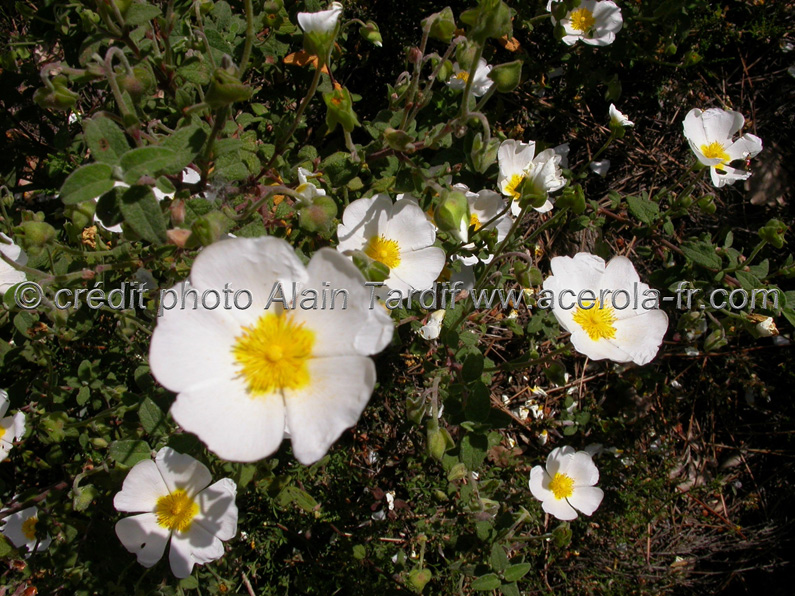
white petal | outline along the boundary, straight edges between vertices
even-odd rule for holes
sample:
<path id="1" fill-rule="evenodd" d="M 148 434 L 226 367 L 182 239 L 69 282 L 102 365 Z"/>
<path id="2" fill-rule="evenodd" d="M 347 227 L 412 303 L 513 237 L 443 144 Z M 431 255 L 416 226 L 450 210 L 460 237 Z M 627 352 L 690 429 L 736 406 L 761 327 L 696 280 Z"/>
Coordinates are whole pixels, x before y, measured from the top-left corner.
<path id="1" fill-rule="evenodd" d="M 571 496 L 567 498 L 569 504 L 584 514 L 589 516 L 593 514 L 595 510 L 599 507 L 603 499 L 604 495 L 603 491 L 597 487 L 588 486 L 584 487 L 575 487 Z"/>
<path id="2" fill-rule="evenodd" d="M 169 447 L 163 447 L 158 452 L 155 459 L 155 463 L 171 493 L 179 489 L 183 490 L 191 497 L 196 495 L 210 484 L 212 477 L 206 466 L 191 456 L 179 453 Z"/>
<path id="3" fill-rule="evenodd" d="M 4 416 L 8 409 L 10 403 L 8 398 L 8 394 L 6 390 L 0 389 L 0 417 Z"/>
<path id="4" fill-rule="evenodd" d="M 752 134 L 745 134 L 731 145 L 726 148 L 726 152 L 732 161 L 754 157 L 763 150 L 762 139 Z"/>
<path id="5" fill-rule="evenodd" d="M 562 521 L 570 521 L 576 519 L 578 516 L 577 512 L 569 505 L 565 499 L 554 499 L 542 501 L 542 507 L 544 511 L 552 515 Z"/>
<path id="6" fill-rule="evenodd" d="M 297 390 L 284 390 L 287 409 L 287 421 L 290 431 L 294 455 L 301 463 L 308 465 L 322 458 L 333 443 L 346 430 L 357 422 L 372 393 L 376 379 L 374 363 L 368 358 L 356 357 L 313 359 L 309 361 L 310 386 Z"/>
<path id="7" fill-rule="evenodd" d="M 235 502 L 237 487 L 233 480 L 225 477 L 200 492 L 196 499 L 200 509 L 200 514 L 194 519 L 194 523 L 200 524 L 206 531 L 222 540 L 228 540 L 234 537 L 237 529 L 238 515 L 238 509 Z"/>
<path id="8" fill-rule="evenodd" d="M 600 176 L 605 177 L 610 168 L 611 164 L 609 159 L 604 159 L 604 160 L 592 162 L 589 165 L 590 169 L 595 173 Z"/>
<path id="9" fill-rule="evenodd" d="M 22 412 L 17 412 L 13 418 L 13 436 L 15 441 L 21 439 L 25 433 L 26 428 L 25 421 L 25 414 Z"/>
<path id="10" fill-rule="evenodd" d="M 242 379 L 219 379 L 189 389 L 180 393 L 170 410 L 175 421 L 186 430 L 195 434 L 218 456 L 229 461 L 252 462 L 268 456 L 277 450 L 282 440 L 284 428 L 284 402 L 281 393 L 250 397 Z"/>
<path id="11" fill-rule="evenodd" d="M 737 181 L 748 179 L 752 174 L 743 170 L 724 165 L 719 171 L 716 167 L 710 167 L 711 180 L 716 187 L 722 187 L 727 184 L 733 184 Z"/>
<path id="12" fill-rule="evenodd" d="M 393 271 L 395 275 L 415 289 L 422 290 L 431 288 L 444 267 L 445 261 L 445 253 L 440 247 L 430 247 L 400 254 L 401 263 Z"/>
<path id="13" fill-rule="evenodd" d="M 161 559 L 171 532 L 157 523 L 157 519 L 155 513 L 144 513 L 121 519 L 115 524 L 115 532 L 125 548 L 130 552 L 136 555 L 139 563 L 145 567 L 150 568 Z"/>
<path id="14" fill-rule="evenodd" d="M 599 472 L 590 455 L 584 451 L 578 451 L 571 456 L 566 473 L 569 477 L 573 479 L 575 487 L 595 485 L 599 479 Z"/>
<path id="15" fill-rule="evenodd" d="M 632 361 L 639 365 L 645 365 L 655 357 L 658 351 L 668 327 L 668 316 L 663 310 L 649 310 L 645 314 L 630 318 L 618 320 L 614 324 L 616 331 L 616 338 L 610 341 L 631 356 Z"/>
<path id="16" fill-rule="evenodd" d="M 155 462 L 151 460 L 143 460 L 134 465 L 127 475 L 122 486 L 122 490 L 114 496 L 114 506 L 117 511 L 130 512 L 149 512 L 154 511 L 158 499 L 166 495 L 170 492 Z"/>
<path id="17" fill-rule="evenodd" d="M 717 108 L 711 108 L 702 113 L 701 117 L 701 121 L 704 131 L 704 136 L 708 142 L 716 141 L 727 146 L 731 139 L 735 133 L 742 129 L 745 121 L 743 115 L 739 112 Z"/>
<path id="18" fill-rule="evenodd" d="M 532 161 L 535 154 L 535 141 L 525 143 L 511 139 L 501 142 L 498 152 L 498 159 L 500 176 L 509 178 L 514 174 L 522 174 Z"/>
<path id="19" fill-rule="evenodd" d="M 575 452 L 574 448 L 570 446 L 564 446 L 553 449 L 547 457 L 546 466 L 546 470 L 551 480 L 557 473 L 565 473 L 570 463 L 571 458 Z"/>
<path id="20" fill-rule="evenodd" d="M 201 173 L 192 168 L 186 167 L 181 174 L 181 179 L 182 183 L 187 184 L 196 184 L 200 182 L 201 178 Z"/>
<path id="21" fill-rule="evenodd" d="M 386 194 L 378 194 L 370 198 L 359 199 L 349 204 L 344 211 L 342 217 L 342 223 L 338 226 L 337 233 L 339 243 L 337 249 L 341 252 L 362 249 L 368 240 L 384 233 L 387 221 L 392 212 L 392 201 Z"/>
<path id="22" fill-rule="evenodd" d="M 195 564 L 204 564 L 219 559 L 224 553 L 223 543 L 200 525 L 193 523 L 187 532 L 173 532 L 169 556 L 170 567 L 175 576 L 181 579 L 190 575 Z"/>
<path id="23" fill-rule="evenodd" d="M 529 487 L 534 497 L 542 502 L 555 499 L 554 494 L 549 490 L 548 486 L 551 479 L 542 466 L 534 466 L 531 470 L 529 482 Z"/>
<path id="24" fill-rule="evenodd" d="M 425 214 L 417 204 L 407 199 L 397 200 L 392 210 L 392 214 L 386 225 L 384 233 L 385 237 L 396 241 L 402 252 L 417 250 L 431 246 L 436 238 L 435 228 L 427 219 Z"/>

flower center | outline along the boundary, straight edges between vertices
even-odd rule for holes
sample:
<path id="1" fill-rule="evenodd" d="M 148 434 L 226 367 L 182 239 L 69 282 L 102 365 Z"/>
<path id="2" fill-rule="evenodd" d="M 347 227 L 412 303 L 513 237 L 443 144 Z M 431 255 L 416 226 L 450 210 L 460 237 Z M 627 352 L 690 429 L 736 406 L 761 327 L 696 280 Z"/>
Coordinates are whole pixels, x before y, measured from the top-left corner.
<path id="1" fill-rule="evenodd" d="M 0 428 L 0 441 L 5 436 L 6 430 L 1 425 Z"/>
<path id="2" fill-rule="evenodd" d="M 22 524 L 21 528 L 24 535 L 30 542 L 36 539 L 36 527 L 38 520 L 37 516 L 33 516 L 25 520 Z"/>
<path id="3" fill-rule="evenodd" d="M 722 170 L 723 165 L 730 162 L 731 160 L 730 156 L 726 152 L 723 145 L 716 141 L 709 144 L 705 144 L 701 146 L 701 151 L 705 158 L 712 159 L 719 159 L 723 162 L 714 166 L 717 169 Z"/>
<path id="4" fill-rule="evenodd" d="M 311 356 L 316 334 L 304 328 L 303 323 L 295 323 L 291 314 L 281 314 L 267 313 L 259 318 L 255 325 L 243 328 L 243 333 L 238 337 L 233 349 L 233 353 L 240 367 L 240 372 L 247 384 L 249 392 L 255 396 L 259 396 L 283 389 L 296 389 L 306 386 L 309 382 L 308 360 Z"/>
<path id="5" fill-rule="evenodd" d="M 505 189 L 505 194 L 513 197 L 514 200 L 518 200 L 522 197 L 517 189 L 517 187 L 521 184 L 526 177 L 522 174 L 513 174 L 510 178 L 507 185 Z"/>
<path id="6" fill-rule="evenodd" d="M 578 31 L 586 32 L 592 29 L 596 23 L 592 11 L 585 8 L 581 8 L 572 12 L 570 18 L 572 28 Z"/>
<path id="7" fill-rule="evenodd" d="M 574 322 L 581 326 L 583 330 L 587 333 L 591 340 L 596 341 L 600 339 L 611 339 L 615 338 L 616 330 L 614 323 L 616 319 L 614 308 L 601 304 L 593 304 L 588 308 L 577 307 L 573 317 Z M 584 301 L 583 306 L 588 306 Z"/>
<path id="8" fill-rule="evenodd" d="M 560 500 L 569 497 L 573 494 L 574 480 L 566 474 L 556 473 L 552 480 L 549 482 L 549 488 L 553 493 L 556 499 Z"/>
<path id="9" fill-rule="evenodd" d="M 199 512 L 199 506 L 187 494 L 183 489 L 177 489 L 176 492 L 160 497 L 157 501 L 155 510 L 157 521 L 160 526 L 172 531 L 176 530 L 182 532 L 189 530 L 193 519 Z"/>
<path id="10" fill-rule="evenodd" d="M 453 77 L 460 80 L 464 82 L 468 82 L 469 77 L 469 73 L 465 70 L 461 70 Z"/>
<path id="11" fill-rule="evenodd" d="M 395 268 L 401 263 L 400 254 L 400 247 L 396 241 L 387 239 L 383 236 L 378 236 L 370 239 L 363 251 L 371 258 L 382 263 L 391 269 Z"/>
<path id="12" fill-rule="evenodd" d="M 469 227 L 474 227 L 475 231 L 479 230 L 482 226 L 482 224 L 480 220 L 476 214 L 472 212 L 470 219 Z"/>

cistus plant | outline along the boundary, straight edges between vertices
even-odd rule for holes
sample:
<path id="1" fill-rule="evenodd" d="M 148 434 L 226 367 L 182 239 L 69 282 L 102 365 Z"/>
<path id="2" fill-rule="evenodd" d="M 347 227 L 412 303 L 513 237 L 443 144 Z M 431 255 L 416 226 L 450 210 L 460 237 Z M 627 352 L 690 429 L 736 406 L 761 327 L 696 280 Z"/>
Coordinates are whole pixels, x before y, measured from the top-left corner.
<path id="1" fill-rule="evenodd" d="M 793 401 L 779 396 L 791 386 L 795 259 L 789 250 L 792 148 L 792 15 L 783 3 L 640 2 L 475 0 L 458 4 L 245 0 L 52 0 L 0 8 L 0 115 L 5 131 L 0 177 L 0 557 L 0 593 L 19 594 L 404 594 L 666 593 L 724 588 L 743 578 L 760 587 L 786 558 L 786 500 L 795 477 L 779 464 L 791 449 Z"/>

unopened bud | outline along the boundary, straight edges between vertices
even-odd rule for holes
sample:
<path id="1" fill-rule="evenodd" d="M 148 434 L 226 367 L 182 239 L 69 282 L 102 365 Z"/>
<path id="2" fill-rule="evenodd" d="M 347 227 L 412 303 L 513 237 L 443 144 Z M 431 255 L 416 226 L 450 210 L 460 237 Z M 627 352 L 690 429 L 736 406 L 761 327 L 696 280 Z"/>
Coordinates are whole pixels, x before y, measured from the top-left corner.
<path id="1" fill-rule="evenodd" d="M 64 111 L 71 110 L 77 101 L 79 95 L 69 89 L 66 85 L 66 78 L 62 76 L 57 76 L 51 81 L 53 88 L 44 87 L 36 90 L 33 96 L 34 101 L 42 108 Z"/>
<path id="2" fill-rule="evenodd" d="M 233 222 L 231 219 L 219 211 L 213 211 L 202 216 L 193 223 L 191 230 L 201 245 L 208 246 L 218 240 L 231 229 Z"/>
<path id="3" fill-rule="evenodd" d="M 56 231 L 50 224 L 39 221 L 24 221 L 14 229 L 15 237 L 19 238 L 22 248 L 30 254 L 34 256 L 40 253 L 42 249 L 56 237 Z"/>
<path id="4" fill-rule="evenodd" d="M 299 211 L 299 224 L 302 230 L 312 233 L 326 233 L 330 231 L 337 213 L 337 205 L 331 197 L 327 196 L 318 196 L 313 199 L 312 204 L 302 207 Z"/>
<path id="5" fill-rule="evenodd" d="M 453 190 L 446 193 L 438 205 L 434 214 L 434 221 L 439 229 L 448 233 L 459 240 L 463 243 L 468 242 L 468 231 L 470 220 L 470 213 L 468 200 L 463 192 L 457 190 Z"/>
<path id="6" fill-rule="evenodd" d="M 517 88 L 521 80 L 522 64 L 522 60 L 518 60 L 511 62 L 494 66 L 488 75 L 488 77 L 495 82 L 497 90 L 502 93 L 507 93 L 512 91 Z"/>
<path id="7" fill-rule="evenodd" d="M 252 90 L 249 86 L 241 82 L 239 78 L 222 68 L 217 68 L 214 73 L 208 90 L 205 96 L 205 102 L 215 109 L 227 106 L 239 101 L 244 101 L 250 98 Z"/>
<path id="8" fill-rule="evenodd" d="M 340 87 L 329 93 L 324 93 L 323 97 L 327 107 L 326 122 L 330 132 L 335 129 L 337 124 L 340 124 L 345 131 L 351 133 L 355 127 L 360 125 L 356 115 L 352 107 L 352 99 L 350 93 L 346 88 Z"/>
<path id="9" fill-rule="evenodd" d="M 364 26 L 360 27 L 359 32 L 363 38 L 377 47 L 382 47 L 382 42 L 383 40 L 378 27 L 376 23 L 370 20 Z"/>
<path id="10" fill-rule="evenodd" d="M 445 7 L 442 11 L 435 13 L 423 20 L 421 24 L 424 30 L 429 21 L 431 24 L 429 34 L 431 38 L 439 40 L 446 43 L 450 43 L 456 28 L 455 20 L 451 7 Z"/>

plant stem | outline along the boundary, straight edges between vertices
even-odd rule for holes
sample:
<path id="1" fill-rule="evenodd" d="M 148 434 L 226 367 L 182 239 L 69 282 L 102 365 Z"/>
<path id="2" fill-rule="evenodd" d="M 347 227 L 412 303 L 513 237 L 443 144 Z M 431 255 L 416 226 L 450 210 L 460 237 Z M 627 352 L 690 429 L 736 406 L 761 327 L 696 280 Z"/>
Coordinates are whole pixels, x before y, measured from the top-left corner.
<path id="1" fill-rule="evenodd" d="M 246 20 L 246 29 L 244 50 L 238 70 L 238 78 L 242 79 L 244 73 L 247 67 L 250 58 L 254 37 L 254 18 L 253 13 L 252 0 L 244 0 Z"/>

